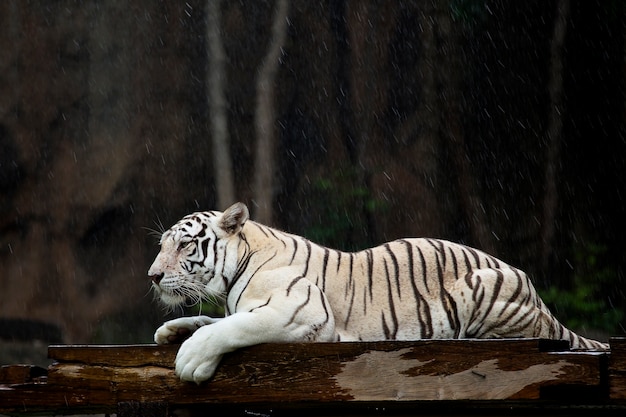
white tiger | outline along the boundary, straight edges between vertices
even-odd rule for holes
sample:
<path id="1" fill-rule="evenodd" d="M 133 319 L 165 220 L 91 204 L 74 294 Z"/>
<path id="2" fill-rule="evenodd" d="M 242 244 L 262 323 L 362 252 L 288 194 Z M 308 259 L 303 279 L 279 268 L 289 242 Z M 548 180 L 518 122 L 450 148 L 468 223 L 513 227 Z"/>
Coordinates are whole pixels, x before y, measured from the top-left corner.
<path id="1" fill-rule="evenodd" d="M 223 212 L 200 212 L 186 216 L 162 235 L 160 252 L 148 272 L 154 289 L 164 303 L 174 305 L 219 299 L 225 301 L 225 318 L 217 319 L 204 316 L 184 317 L 166 322 L 154 333 L 157 344 L 176 343 L 190 335 L 181 345 L 176 358 L 176 374 L 183 380 L 199 383 L 212 377 L 223 354 L 243 347 L 266 342 L 303 342 L 405 340 L 455 338 L 501 338 L 532 337 L 568 340 L 574 349 L 607 350 L 608 345 L 576 335 L 559 323 L 540 299 L 526 274 L 481 251 L 443 240 L 429 239 L 401 239 L 356 253 L 348 253 L 319 246 L 302 237 L 282 232 L 249 220 L 248 208 L 238 202 Z"/>

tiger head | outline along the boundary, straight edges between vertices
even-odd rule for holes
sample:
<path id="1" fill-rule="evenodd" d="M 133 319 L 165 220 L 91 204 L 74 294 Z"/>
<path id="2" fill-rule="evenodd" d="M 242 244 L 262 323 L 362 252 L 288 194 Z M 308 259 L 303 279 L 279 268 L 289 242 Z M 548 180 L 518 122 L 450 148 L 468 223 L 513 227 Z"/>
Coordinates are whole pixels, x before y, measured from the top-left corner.
<path id="1" fill-rule="evenodd" d="M 231 243 L 238 244 L 240 231 L 249 217 L 248 208 L 242 203 L 236 203 L 222 213 L 214 211 L 194 213 L 186 216 L 162 234 L 160 241 L 161 250 L 148 271 L 148 275 L 152 282 L 152 286 L 157 296 L 168 306 L 184 305 L 191 306 L 203 300 L 212 300 L 223 297 L 228 287 L 228 276 L 232 276 L 237 263 L 237 250 L 228 250 Z"/>

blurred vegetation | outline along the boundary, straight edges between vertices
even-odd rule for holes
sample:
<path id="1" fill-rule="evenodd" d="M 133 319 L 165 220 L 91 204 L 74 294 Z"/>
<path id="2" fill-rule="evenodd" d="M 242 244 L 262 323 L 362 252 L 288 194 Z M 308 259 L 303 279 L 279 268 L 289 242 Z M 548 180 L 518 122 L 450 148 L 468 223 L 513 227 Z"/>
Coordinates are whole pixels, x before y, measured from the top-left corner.
<path id="1" fill-rule="evenodd" d="M 607 262 L 607 246 L 600 244 L 587 244 L 576 248 L 574 252 L 574 273 L 572 283 L 568 288 L 552 287 L 538 290 L 543 300 L 566 326 L 572 329 L 582 329 L 599 331 L 611 335 L 624 333 L 621 323 L 625 316 L 624 311 L 618 306 L 614 305 L 610 297 L 606 297 L 606 288 L 613 286 L 619 281 L 614 263 Z M 312 201 L 320 205 L 314 209 L 320 218 L 304 231 L 305 236 L 315 242 L 330 247 L 346 250 L 359 250 L 374 245 L 367 233 L 354 233 L 358 230 L 368 231 L 368 216 L 385 212 L 389 206 L 386 202 L 373 197 L 368 187 L 359 184 L 356 171 L 340 171 L 327 176 L 321 176 L 312 182 Z"/>
<path id="2" fill-rule="evenodd" d="M 360 178 L 356 169 L 344 169 L 325 176 L 320 176 L 312 182 L 311 187 L 310 199 L 314 212 L 318 214 L 318 218 L 310 222 L 302 234 L 314 242 L 328 247 L 348 251 L 354 251 L 364 249 L 375 244 L 370 233 L 372 216 L 383 213 L 389 206 L 386 202 L 373 196 L 371 190 Z"/>
<path id="3" fill-rule="evenodd" d="M 606 288 L 613 286 L 618 282 L 617 271 L 610 263 L 601 261 L 607 254 L 607 247 L 600 244 L 587 244 L 578 248 L 574 253 L 575 270 L 570 288 L 566 289 L 554 287 L 538 291 L 544 301 L 563 324 L 572 329 L 593 329 L 605 332 L 611 335 L 622 334 L 624 330 L 619 323 L 624 319 L 624 311 L 618 307 L 614 305 L 610 297 L 602 297 L 606 292 Z"/>
<path id="4" fill-rule="evenodd" d="M 483 22 L 487 20 L 489 13 L 484 0 L 454 0 L 450 2 L 450 10 L 454 19 L 466 23 Z"/>
<path id="5" fill-rule="evenodd" d="M 225 317 L 225 308 L 218 299 L 213 301 L 204 301 L 199 304 L 195 305 L 186 309 L 189 311 L 184 315 L 206 315 L 212 317 Z"/>

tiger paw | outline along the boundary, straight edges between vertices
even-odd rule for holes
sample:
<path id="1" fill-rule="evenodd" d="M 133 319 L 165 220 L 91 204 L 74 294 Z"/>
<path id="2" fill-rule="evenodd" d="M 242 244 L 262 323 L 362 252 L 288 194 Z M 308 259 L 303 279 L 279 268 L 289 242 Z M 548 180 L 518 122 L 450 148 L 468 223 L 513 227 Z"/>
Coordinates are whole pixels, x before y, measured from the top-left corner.
<path id="1" fill-rule="evenodd" d="M 212 353 L 211 345 L 208 338 L 202 337 L 203 335 L 196 334 L 195 337 L 191 337 L 182 344 L 177 354 L 175 364 L 176 375 L 183 381 L 193 382 L 199 384 L 211 378 L 214 374 L 222 355 Z"/>
<path id="2" fill-rule="evenodd" d="M 212 324 L 218 320 L 204 316 L 199 316 L 195 317 L 183 317 L 168 321 L 157 329 L 154 336 L 154 340 L 158 345 L 181 343 L 187 339 L 199 328 L 205 325 Z"/>

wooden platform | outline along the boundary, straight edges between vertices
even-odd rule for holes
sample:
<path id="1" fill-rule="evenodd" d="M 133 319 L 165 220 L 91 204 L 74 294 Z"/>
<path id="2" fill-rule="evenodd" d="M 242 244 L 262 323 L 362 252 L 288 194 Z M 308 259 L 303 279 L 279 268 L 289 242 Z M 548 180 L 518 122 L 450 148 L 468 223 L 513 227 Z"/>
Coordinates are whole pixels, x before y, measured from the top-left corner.
<path id="1" fill-rule="evenodd" d="M 300 344 L 266 344 L 243 349 L 226 356 L 212 381 L 199 385 L 178 381 L 172 369 L 177 346 L 136 345 L 128 346 L 49 346 L 49 356 L 56 362 L 47 369 L 23 365 L 4 366 L 0 370 L 0 414 L 24 415 L 43 414 L 115 413 L 119 416 L 132 415 L 174 415 L 184 410 L 188 415 L 220 414 L 253 416 L 302 414 L 307 415 L 466 415 L 470 414 L 507 415 L 623 415 L 626 410 L 626 338 L 612 338 L 610 353 L 570 352 L 566 343 L 533 339 L 521 340 L 451 340 L 399 342 Z"/>

